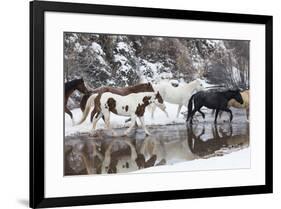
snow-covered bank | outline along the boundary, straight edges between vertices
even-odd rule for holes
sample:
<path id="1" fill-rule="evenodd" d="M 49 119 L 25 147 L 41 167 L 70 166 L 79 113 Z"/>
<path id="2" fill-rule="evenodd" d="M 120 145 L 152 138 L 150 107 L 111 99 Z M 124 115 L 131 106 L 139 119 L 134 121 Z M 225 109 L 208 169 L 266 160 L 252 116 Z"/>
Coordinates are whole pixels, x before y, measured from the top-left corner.
<path id="1" fill-rule="evenodd" d="M 233 152 L 232 153 L 221 156 L 214 157 L 206 159 L 197 159 L 189 161 L 174 163 L 176 164 L 157 166 L 151 167 L 140 170 L 135 171 L 132 173 L 142 173 L 165 172 L 188 171 L 195 171 L 214 170 L 237 169 L 245 169 L 250 168 L 251 164 L 251 153 L 250 148 L 246 148 L 241 150 Z"/>

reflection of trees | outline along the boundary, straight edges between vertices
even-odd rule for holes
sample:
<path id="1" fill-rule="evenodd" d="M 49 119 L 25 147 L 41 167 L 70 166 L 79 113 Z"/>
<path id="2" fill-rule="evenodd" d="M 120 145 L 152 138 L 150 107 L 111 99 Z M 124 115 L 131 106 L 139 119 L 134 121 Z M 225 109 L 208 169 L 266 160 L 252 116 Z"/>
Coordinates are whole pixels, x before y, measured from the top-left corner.
<path id="1" fill-rule="evenodd" d="M 65 150 L 64 164 L 65 168 L 65 175 L 79 175 L 88 174 L 101 173 L 101 162 L 104 158 L 100 151 L 99 152 L 99 147 L 95 142 L 91 141 L 87 141 L 85 142 L 79 143 L 72 146 L 68 145 Z"/>

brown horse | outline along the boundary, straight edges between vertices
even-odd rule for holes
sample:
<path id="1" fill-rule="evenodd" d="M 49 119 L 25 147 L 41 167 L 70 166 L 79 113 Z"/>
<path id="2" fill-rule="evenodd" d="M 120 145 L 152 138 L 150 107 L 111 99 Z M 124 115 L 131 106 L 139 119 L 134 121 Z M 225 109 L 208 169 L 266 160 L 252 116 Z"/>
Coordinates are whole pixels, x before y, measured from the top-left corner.
<path id="1" fill-rule="evenodd" d="M 77 90 L 85 94 L 88 94 L 89 92 L 84 83 L 84 80 L 82 79 L 76 79 L 65 83 L 65 87 L 64 102 L 64 110 L 71 118 L 73 121 L 73 116 L 71 112 L 67 107 L 67 103 L 68 99 L 72 93 L 76 90 Z"/>
<path id="2" fill-rule="evenodd" d="M 106 86 L 104 87 L 97 88 L 91 91 L 92 94 L 98 93 L 100 94 L 105 92 L 109 92 L 123 96 L 126 96 L 132 93 L 149 92 L 154 92 L 154 90 L 151 84 L 152 83 L 142 83 L 144 84 L 139 84 L 132 86 L 120 88 Z M 80 103 L 80 109 L 84 112 L 86 104 L 87 101 L 90 96 L 91 95 L 84 95 Z M 92 121 L 94 116 L 94 112 L 92 110 L 91 117 L 91 121 Z"/>

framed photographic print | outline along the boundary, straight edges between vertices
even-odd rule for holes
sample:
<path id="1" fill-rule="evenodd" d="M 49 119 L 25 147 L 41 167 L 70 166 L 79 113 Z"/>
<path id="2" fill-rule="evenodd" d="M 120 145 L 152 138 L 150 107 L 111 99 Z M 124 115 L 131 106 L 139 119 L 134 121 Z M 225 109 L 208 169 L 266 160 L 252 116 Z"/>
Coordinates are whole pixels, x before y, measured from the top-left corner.
<path id="1" fill-rule="evenodd" d="M 36 208 L 160 200 L 268 193 L 273 192 L 272 159 L 272 43 L 272 16 L 207 12 L 133 7 L 35 1 L 30 3 L 30 207 Z"/>

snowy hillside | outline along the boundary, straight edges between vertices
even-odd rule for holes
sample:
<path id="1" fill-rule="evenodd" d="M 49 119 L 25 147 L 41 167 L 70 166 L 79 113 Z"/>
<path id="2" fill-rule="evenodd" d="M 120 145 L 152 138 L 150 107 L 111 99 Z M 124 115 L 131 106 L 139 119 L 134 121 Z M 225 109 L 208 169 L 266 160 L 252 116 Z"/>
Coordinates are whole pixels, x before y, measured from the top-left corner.
<path id="1" fill-rule="evenodd" d="M 248 75 L 249 77 L 249 45 L 248 41 L 217 40 L 182 38 L 153 37 L 97 34 L 81 33 L 64 33 L 64 65 L 65 81 L 80 77 L 83 77 L 87 84 L 94 88 L 107 85 L 120 87 L 125 86 L 135 85 L 143 78 L 154 83 L 162 79 L 182 79 L 187 82 L 199 77 L 212 84 L 221 85 L 232 88 L 249 88 Z"/>

